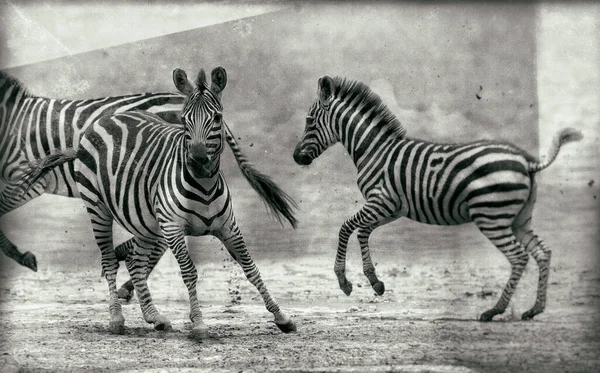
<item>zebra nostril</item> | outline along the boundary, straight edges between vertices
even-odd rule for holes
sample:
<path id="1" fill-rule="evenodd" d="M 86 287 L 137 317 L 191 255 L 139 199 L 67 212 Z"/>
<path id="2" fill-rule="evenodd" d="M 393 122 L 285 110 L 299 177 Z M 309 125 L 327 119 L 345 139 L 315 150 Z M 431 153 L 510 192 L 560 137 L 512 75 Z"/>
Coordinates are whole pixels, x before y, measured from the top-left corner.
<path id="1" fill-rule="evenodd" d="M 309 165 L 312 161 L 312 159 L 305 153 L 297 149 L 294 153 L 293 155 L 295 162 L 299 165 Z"/>
<path id="2" fill-rule="evenodd" d="M 210 157 L 207 153 L 206 146 L 202 143 L 192 143 L 189 148 L 188 159 L 199 165 L 206 165 L 210 163 Z"/>

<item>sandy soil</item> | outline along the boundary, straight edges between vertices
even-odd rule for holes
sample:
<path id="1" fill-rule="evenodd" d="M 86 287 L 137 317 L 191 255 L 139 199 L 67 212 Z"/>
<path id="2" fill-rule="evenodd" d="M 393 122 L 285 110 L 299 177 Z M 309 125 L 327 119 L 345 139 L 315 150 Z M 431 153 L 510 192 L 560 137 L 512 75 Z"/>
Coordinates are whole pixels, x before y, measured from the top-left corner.
<path id="1" fill-rule="evenodd" d="M 537 274 L 534 264 L 530 264 L 505 315 L 490 323 L 476 321 L 479 314 L 494 304 L 508 276 L 508 264 L 501 261 L 490 263 L 486 257 L 495 249 L 486 247 L 482 255 L 452 256 L 425 251 L 407 261 L 380 251 L 374 252 L 380 277 L 386 284 L 387 291 L 382 297 L 375 296 L 361 272 L 360 256 L 352 251 L 348 259 L 348 277 L 355 284 L 353 294 L 347 298 L 338 288 L 332 269 L 334 249 L 319 255 L 307 255 L 284 259 L 256 259 L 271 293 L 298 324 L 298 333 L 283 335 L 271 321 L 271 316 L 264 308 L 258 294 L 243 277 L 241 270 L 227 259 L 222 251 L 210 248 L 212 260 L 199 265 L 201 276 L 199 287 L 205 320 L 211 329 L 212 338 L 202 343 L 188 339 L 189 327 L 187 294 L 172 255 L 165 257 L 149 280 L 157 307 L 173 322 L 174 332 L 156 332 L 143 322 L 137 301 L 124 306 L 126 335 L 112 335 L 108 332 L 107 287 L 96 266 L 77 268 L 66 265 L 33 273 L 9 264 L 1 275 L 2 310 L 0 314 L 0 370 L 4 372 L 31 371 L 86 371 L 107 370 L 168 372 L 193 371 L 300 371 L 326 372 L 341 371 L 404 372 L 523 371 L 540 372 L 567 371 L 572 372 L 595 371 L 600 365 L 600 317 L 597 312 L 600 301 L 600 276 L 593 261 L 562 255 L 552 264 L 547 311 L 532 321 L 520 321 L 520 314 L 534 303 Z M 122 267 L 121 282 L 128 277 Z"/>

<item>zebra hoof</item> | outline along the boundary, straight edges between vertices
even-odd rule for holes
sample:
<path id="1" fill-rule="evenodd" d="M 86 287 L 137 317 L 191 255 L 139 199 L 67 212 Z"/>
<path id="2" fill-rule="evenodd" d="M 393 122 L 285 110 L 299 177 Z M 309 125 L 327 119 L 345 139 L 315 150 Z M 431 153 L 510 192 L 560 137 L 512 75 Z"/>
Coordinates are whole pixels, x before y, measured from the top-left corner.
<path id="1" fill-rule="evenodd" d="M 495 316 L 504 312 L 503 310 L 500 310 L 496 308 L 493 308 L 483 313 L 480 317 L 480 321 L 489 322 L 487 321 L 492 321 L 492 318 Z"/>
<path id="2" fill-rule="evenodd" d="M 346 296 L 350 296 L 350 295 L 352 292 L 353 287 L 351 282 L 347 281 L 345 283 L 340 285 L 341 290 L 343 291 Z"/>
<path id="3" fill-rule="evenodd" d="M 129 302 L 132 299 L 134 292 L 133 290 L 131 291 L 123 287 L 121 287 L 118 291 L 118 296 L 119 300 L 121 300 L 125 302 Z"/>
<path id="4" fill-rule="evenodd" d="M 125 333 L 124 321 L 111 321 L 109 324 L 109 330 L 111 334 L 115 334 L 122 335 Z"/>
<path id="5" fill-rule="evenodd" d="M 534 308 L 531 309 L 523 313 L 521 319 L 524 320 L 528 320 L 533 319 L 533 317 L 543 312 L 543 309 L 538 309 L 534 307 Z"/>
<path id="6" fill-rule="evenodd" d="M 26 251 L 22 256 L 22 265 L 30 269 L 35 272 L 37 272 L 38 268 L 37 267 L 37 260 L 34 254 L 29 251 Z"/>
<path id="7" fill-rule="evenodd" d="M 296 332 L 297 330 L 296 324 L 291 320 L 286 323 L 282 324 L 275 323 L 276 325 L 282 332 L 288 334 L 286 333 Z"/>
<path id="8" fill-rule="evenodd" d="M 170 321 L 161 315 L 160 317 L 158 317 L 154 323 L 154 328 L 155 330 L 164 331 L 172 331 L 172 327 Z"/>
<path id="9" fill-rule="evenodd" d="M 196 328 L 192 329 L 189 335 L 190 338 L 194 340 L 199 341 L 205 340 L 210 338 L 208 327 L 204 326 L 206 327 L 200 328 Z"/>
<path id="10" fill-rule="evenodd" d="M 372 285 L 372 287 L 376 293 L 376 294 L 380 296 L 384 294 L 385 290 L 385 287 L 383 282 L 380 281 Z"/>

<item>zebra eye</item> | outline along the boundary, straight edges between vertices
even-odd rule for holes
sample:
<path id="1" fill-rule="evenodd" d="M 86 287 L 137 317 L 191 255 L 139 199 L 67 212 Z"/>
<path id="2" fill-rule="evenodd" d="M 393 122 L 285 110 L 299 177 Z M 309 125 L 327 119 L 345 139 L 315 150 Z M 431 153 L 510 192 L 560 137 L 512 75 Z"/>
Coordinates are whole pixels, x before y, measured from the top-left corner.
<path id="1" fill-rule="evenodd" d="M 307 116 L 306 119 L 306 123 L 307 127 L 309 127 L 313 125 L 314 123 L 314 117 L 312 116 Z"/>
<path id="2" fill-rule="evenodd" d="M 222 120 L 222 114 L 220 113 L 215 113 L 213 119 L 215 122 L 220 123 Z"/>

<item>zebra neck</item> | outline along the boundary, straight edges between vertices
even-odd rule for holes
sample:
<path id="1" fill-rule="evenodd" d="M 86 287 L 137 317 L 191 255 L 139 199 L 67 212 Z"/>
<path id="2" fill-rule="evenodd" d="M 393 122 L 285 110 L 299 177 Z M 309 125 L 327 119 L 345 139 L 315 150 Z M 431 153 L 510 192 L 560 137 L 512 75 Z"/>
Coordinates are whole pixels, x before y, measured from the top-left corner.
<path id="1" fill-rule="evenodd" d="M 10 123 L 14 122 L 13 118 L 25 100 L 36 100 L 36 98 L 29 96 L 25 90 L 17 85 L 12 85 L 5 87 L 0 84 L 1 93 L 0 94 L 0 107 L 2 110 L 2 115 L 1 119 L 3 129 L 6 129 Z"/>
<path id="2" fill-rule="evenodd" d="M 340 141 L 346 149 L 358 169 L 365 159 L 370 159 L 374 153 L 380 150 L 382 146 L 386 146 L 393 143 L 404 140 L 397 134 L 397 130 L 393 127 L 376 120 L 377 116 L 370 111 L 362 112 L 365 110 L 356 110 L 342 116 L 336 121 L 337 125 L 337 131 Z"/>

